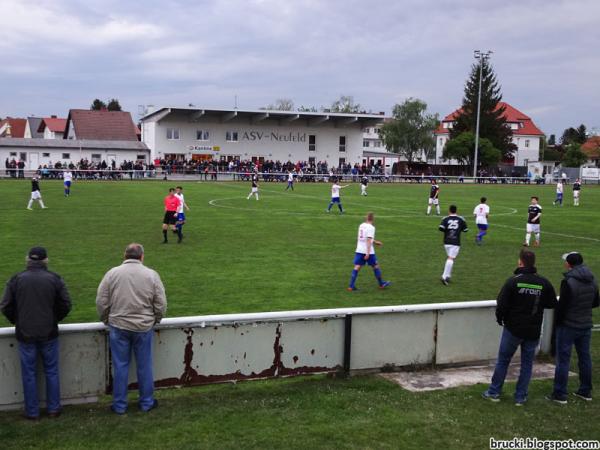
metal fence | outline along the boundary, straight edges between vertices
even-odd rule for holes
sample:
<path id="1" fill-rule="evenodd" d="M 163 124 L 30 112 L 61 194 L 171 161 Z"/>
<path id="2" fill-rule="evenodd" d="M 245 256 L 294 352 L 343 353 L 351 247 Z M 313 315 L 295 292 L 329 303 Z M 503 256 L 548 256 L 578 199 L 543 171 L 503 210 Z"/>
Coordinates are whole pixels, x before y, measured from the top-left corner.
<path id="1" fill-rule="evenodd" d="M 215 315 L 164 319 L 155 331 L 153 354 L 155 385 L 159 387 L 182 386 L 332 372 L 349 373 L 358 371 L 445 365 L 467 364 L 492 359 L 496 356 L 501 330 L 494 319 L 495 301 L 470 302 L 241 314 Z M 60 325 L 60 358 L 61 392 L 64 404 L 96 401 L 98 396 L 111 391 L 110 355 L 106 327 L 100 323 Z M 13 328 L 0 328 L 0 409 L 20 408 L 23 399 L 17 345 Z M 540 350 L 549 353 L 552 315 L 546 315 Z M 134 363 L 130 371 L 130 389 L 136 389 Z M 44 384 L 41 376 L 39 384 L 40 398 L 44 398 Z"/>

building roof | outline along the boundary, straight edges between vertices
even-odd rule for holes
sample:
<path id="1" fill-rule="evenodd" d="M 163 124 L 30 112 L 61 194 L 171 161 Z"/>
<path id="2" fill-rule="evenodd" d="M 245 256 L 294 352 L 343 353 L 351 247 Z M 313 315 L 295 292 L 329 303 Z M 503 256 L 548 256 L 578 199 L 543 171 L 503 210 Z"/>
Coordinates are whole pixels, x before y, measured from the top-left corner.
<path id="1" fill-rule="evenodd" d="M 589 159 L 600 159 L 600 136 L 592 136 L 581 146 L 581 150 L 588 155 Z"/>
<path id="2" fill-rule="evenodd" d="M 512 130 L 513 135 L 526 136 L 543 136 L 544 134 L 534 123 L 531 118 L 506 102 L 499 102 L 495 108 L 498 109 L 504 107 L 505 111 L 503 116 L 508 123 L 519 123 L 519 128 L 515 130 Z M 449 123 L 454 122 L 458 116 L 463 112 L 461 107 L 445 117 L 439 125 L 434 134 L 449 134 L 449 128 L 443 128 L 443 122 Z"/>
<path id="3" fill-rule="evenodd" d="M 126 150 L 149 151 L 148 147 L 142 142 L 136 140 L 132 141 L 113 140 L 109 141 L 105 140 L 58 139 L 42 139 L 38 138 L 22 139 L 0 138 L 0 148 L 6 147 L 17 148 L 59 149 L 82 150 Z"/>
<path id="4" fill-rule="evenodd" d="M 0 129 L 5 125 L 10 125 L 11 134 L 9 135 L 13 138 L 23 138 L 24 136 L 26 124 L 27 120 L 22 118 L 14 118 L 8 117 L 1 121 L 0 122 Z M 2 136 L 6 136 L 6 130 L 0 135 Z"/>
<path id="5" fill-rule="evenodd" d="M 163 107 L 145 115 L 140 121 L 145 122 L 158 122 L 168 117 L 180 118 L 184 120 L 197 122 L 208 119 L 234 123 L 238 121 L 253 124 L 270 121 L 289 124 L 302 123 L 312 126 L 320 124 L 351 125 L 373 125 L 381 122 L 387 117 L 382 114 L 345 113 L 313 112 L 266 110 L 215 109 L 189 107 Z"/>
<path id="6" fill-rule="evenodd" d="M 41 138 L 43 137 L 43 133 L 39 132 L 38 129 L 41 123 L 42 119 L 41 117 L 33 117 L 33 116 L 27 118 L 27 125 L 29 126 L 29 130 L 32 138 Z"/>
<path id="7" fill-rule="evenodd" d="M 67 120 L 67 125 L 65 131 L 65 136 L 69 135 L 69 126 L 73 127 L 77 139 L 96 140 L 107 140 L 138 141 L 138 130 L 133 121 L 130 113 L 123 111 L 93 110 L 71 109 Z"/>
<path id="8" fill-rule="evenodd" d="M 67 119 L 62 118 L 51 117 L 47 118 L 43 118 L 38 128 L 38 132 L 43 132 L 46 127 L 52 132 L 59 133 L 63 134 L 66 128 Z"/>

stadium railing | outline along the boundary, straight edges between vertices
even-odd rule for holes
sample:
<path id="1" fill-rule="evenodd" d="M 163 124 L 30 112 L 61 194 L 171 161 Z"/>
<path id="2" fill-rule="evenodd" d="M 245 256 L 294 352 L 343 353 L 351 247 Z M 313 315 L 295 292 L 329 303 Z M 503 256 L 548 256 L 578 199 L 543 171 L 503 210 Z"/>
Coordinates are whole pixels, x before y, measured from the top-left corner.
<path id="1" fill-rule="evenodd" d="M 156 327 L 153 357 L 155 383 L 156 387 L 185 386 L 320 373 L 348 374 L 357 372 L 471 364 L 493 359 L 496 355 L 501 331 L 495 320 L 495 301 L 466 302 L 237 314 L 166 318 Z M 96 401 L 99 395 L 110 392 L 111 383 L 109 347 L 106 328 L 102 323 L 60 324 L 60 359 L 61 393 L 64 404 Z M 23 399 L 17 343 L 14 328 L 0 328 L 0 409 L 18 409 Z M 552 312 L 546 310 L 540 352 L 550 352 Z M 130 370 L 130 389 L 135 389 L 135 363 Z M 43 377 L 39 378 L 40 397 L 44 397 Z"/>

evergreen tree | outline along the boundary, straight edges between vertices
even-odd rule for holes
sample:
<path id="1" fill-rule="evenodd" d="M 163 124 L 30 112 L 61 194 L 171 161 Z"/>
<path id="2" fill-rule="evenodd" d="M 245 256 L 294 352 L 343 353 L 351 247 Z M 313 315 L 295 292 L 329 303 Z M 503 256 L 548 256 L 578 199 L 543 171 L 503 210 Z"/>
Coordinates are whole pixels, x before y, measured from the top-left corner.
<path id="1" fill-rule="evenodd" d="M 492 67 L 487 59 L 482 58 L 480 62 L 473 64 L 470 76 L 465 85 L 462 108 L 450 132 L 450 138 L 453 139 L 465 132 L 475 133 L 476 127 L 480 69 L 482 73 L 480 117 L 479 137 L 490 141 L 493 148 L 500 150 L 502 157 L 506 159 L 512 159 L 515 146 L 512 142 L 512 132 L 504 119 L 505 107 L 497 107 L 502 98 L 501 90 Z"/>
<path id="2" fill-rule="evenodd" d="M 93 102 L 90 108 L 92 110 L 97 111 L 102 110 L 107 108 L 107 107 L 106 103 L 101 100 L 96 98 Z"/>
<path id="3" fill-rule="evenodd" d="M 110 111 L 121 111 L 122 109 L 119 103 L 118 99 L 114 99 L 114 98 L 108 102 L 107 109 Z"/>

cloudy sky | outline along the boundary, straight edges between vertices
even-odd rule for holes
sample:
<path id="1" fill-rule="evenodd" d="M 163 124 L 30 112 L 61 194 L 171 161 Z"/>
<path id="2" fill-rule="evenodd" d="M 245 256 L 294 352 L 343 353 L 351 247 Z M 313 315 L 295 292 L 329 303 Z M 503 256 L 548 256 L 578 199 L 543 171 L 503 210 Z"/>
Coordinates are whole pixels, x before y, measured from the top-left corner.
<path id="1" fill-rule="evenodd" d="M 600 129 L 600 0 L 509 0 L 494 2 L 487 0 L 381 0 L 374 2 L 347 0 L 234 0 L 210 1 L 147 0 L 143 2 L 108 0 L 85 2 L 66 0 L 0 0 L 0 117 L 57 114 L 65 117 L 69 108 L 87 108 L 94 98 L 116 98 L 137 117 L 138 105 L 179 106 L 191 103 L 198 106 L 230 108 L 237 94 L 239 108 L 255 109 L 282 97 L 292 98 L 296 105 L 325 106 L 341 95 L 352 95 L 364 108 L 389 113 L 393 105 L 411 96 L 425 100 L 432 111 L 445 115 L 460 105 L 464 83 L 473 62 L 473 49 L 493 50 L 492 62 L 502 86 L 504 100 L 531 116 L 546 133 L 561 133 L 564 128 L 582 123 Z"/>

